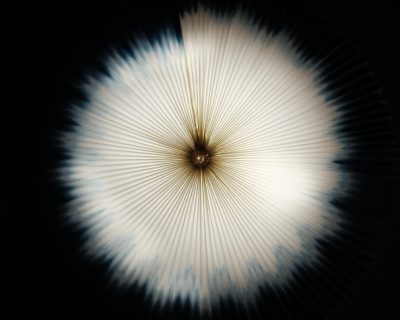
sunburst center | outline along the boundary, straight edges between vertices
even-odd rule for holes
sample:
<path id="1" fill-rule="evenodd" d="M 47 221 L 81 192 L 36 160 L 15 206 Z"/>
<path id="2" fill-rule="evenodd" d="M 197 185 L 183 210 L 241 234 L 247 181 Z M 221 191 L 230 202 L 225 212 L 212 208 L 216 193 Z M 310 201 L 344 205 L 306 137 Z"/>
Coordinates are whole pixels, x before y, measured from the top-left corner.
<path id="1" fill-rule="evenodd" d="M 191 154 L 191 161 L 194 167 L 203 168 L 207 166 L 210 162 L 211 158 L 210 152 L 207 150 L 203 148 L 198 148 L 194 150 L 193 150 Z"/>

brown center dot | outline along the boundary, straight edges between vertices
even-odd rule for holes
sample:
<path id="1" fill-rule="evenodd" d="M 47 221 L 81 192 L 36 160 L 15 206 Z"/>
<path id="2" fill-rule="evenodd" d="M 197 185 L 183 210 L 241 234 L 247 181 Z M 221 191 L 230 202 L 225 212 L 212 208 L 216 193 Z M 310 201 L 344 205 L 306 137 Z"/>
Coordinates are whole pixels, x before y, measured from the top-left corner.
<path id="1" fill-rule="evenodd" d="M 192 152 L 191 159 L 192 162 L 195 167 L 204 167 L 208 165 L 210 161 L 210 154 L 205 150 L 195 150 Z"/>

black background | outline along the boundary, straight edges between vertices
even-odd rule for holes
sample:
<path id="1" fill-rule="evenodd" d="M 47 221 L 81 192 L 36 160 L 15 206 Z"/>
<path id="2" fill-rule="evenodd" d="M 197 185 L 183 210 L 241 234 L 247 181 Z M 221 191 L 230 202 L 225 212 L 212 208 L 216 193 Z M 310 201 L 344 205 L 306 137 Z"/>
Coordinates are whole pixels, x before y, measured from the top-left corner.
<path id="1" fill-rule="evenodd" d="M 2 224 L 6 240 L 4 245 L 11 248 L 11 257 L 5 260 L 10 269 L 5 275 L 8 319 L 29 319 L 35 317 L 56 319 L 64 317 L 79 318 L 119 318 L 125 315 L 124 307 L 130 306 L 130 313 L 141 319 L 143 306 L 134 299 L 127 301 L 115 291 L 115 299 L 110 302 L 109 293 L 102 285 L 104 266 L 97 267 L 81 260 L 77 247 L 78 241 L 64 228 L 60 216 L 64 199 L 52 180 L 55 161 L 61 156 L 51 144 L 57 130 L 65 126 L 64 110 L 72 102 L 79 98 L 76 88 L 83 73 L 90 72 L 87 66 L 102 67 L 92 60 L 99 53 L 99 60 L 107 49 L 120 45 L 136 31 L 146 29 L 149 35 L 157 31 L 156 20 L 159 25 L 170 22 L 167 17 L 175 12 L 178 6 L 167 1 L 161 5 L 152 1 L 136 5 L 132 3 L 120 5 L 114 3 L 86 5 L 69 3 L 47 5 L 29 4 L 9 1 L 6 11 L 6 52 L 9 57 L 5 61 L 5 68 L 9 73 L 5 94 L 11 96 L 2 107 L 2 142 L 5 146 L 2 185 L 6 196 L 3 214 L 8 219 Z M 395 133 L 400 139 L 400 35 L 400 5 L 387 1 L 306 1 L 343 29 L 356 44 L 383 88 L 393 120 Z M 360 319 L 395 318 L 400 317 L 400 241 L 399 192 L 397 190 L 394 209 L 389 220 L 386 235 L 380 247 L 376 260 L 363 278 L 360 285 L 351 293 L 346 304 L 334 314 L 334 319 Z"/>

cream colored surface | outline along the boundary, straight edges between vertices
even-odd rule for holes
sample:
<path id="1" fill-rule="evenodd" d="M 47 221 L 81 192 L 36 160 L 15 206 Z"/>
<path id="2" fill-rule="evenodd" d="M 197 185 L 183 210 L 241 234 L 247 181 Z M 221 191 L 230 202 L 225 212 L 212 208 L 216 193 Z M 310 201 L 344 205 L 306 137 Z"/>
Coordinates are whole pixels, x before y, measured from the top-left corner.
<path id="1" fill-rule="evenodd" d="M 112 78 L 94 79 L 86 86 L 90 101 L 86 108 L 75 109 L 76 131 L 65 135 L 67 148 L 71 154 L 64 180 L 72 189 L 77 201 L 68 214 L 73 220 L 89 228 L 89 254 L 110 257 L 113 261 L 112 275 L 124 285 L 137 281 L 148 286 L 150 297 L 161 303 L 180 297 L 187 297 L 204 309 L 218 297 L 229 293 L 242 300 L 254 297 L 259 283 L 266 281 L 273 285 L 285 285 L 296 263 L 312 264 L 317 258 L 316 239 L 336 230 L 338 219 L 329 208 L 327 197 L 338 182 L 339 174 L 331 163 L 341 148 L 331 131 L 336 116 L 335 108 L 326 103 L 315 81 L 317 71 L 302 64 L 290 42 L 284 35 L 271 36 L 267 30 L 257 28 L 246 16 L 217 17 L 200 9 L 195 12 L 187 13 L 181 18 L 183 41 L 179 42 L 173 35 L 164 34 L 161 43 L 135 48 L 135 58 L 123 59 L 115 56 L 108 64 Z M 214 159 L 219 163 L 212 174 L 193 175 L 191 167 L 183 164 L 186 146 L 194 145 L 190 133 L 193 128 L 201 129 L 216 148 Z"/>

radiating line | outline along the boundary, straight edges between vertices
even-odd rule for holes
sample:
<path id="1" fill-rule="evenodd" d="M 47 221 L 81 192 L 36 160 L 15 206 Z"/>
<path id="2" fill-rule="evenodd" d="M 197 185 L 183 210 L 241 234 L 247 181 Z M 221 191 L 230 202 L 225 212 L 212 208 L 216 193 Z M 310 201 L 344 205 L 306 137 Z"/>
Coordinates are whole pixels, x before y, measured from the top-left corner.
<path id="1" fill-rule="evenodd" d="M 88 247 L 97 254 L 112 259 L 116 279 L 127 285 L 137 282 L 147 285 L 150 296 L 161 304 L 185 296 L 201 309 L 207 308 L 221 297 L 232 296 L 238 301 L 251 301 L 258 293 L 260 284 L 267 282 L 275 290 L 286 290 L 286 283 L 292 280 L 292 273 L 299 265 L 313 268 L 320 258 L 317 240 L 332 235 L 340 229 L 341 219 L 330 200 L 343 177 L 334 161 L 345 148 L 349 138 L 337 136 L 338 117 L 347 116 L 339 110 L 340 98 L 330 99 L 323 92 L 323 80 L 337 72 L 341 72 L 337 79 L 353 72 L 357 68 L 337 69 L 324 73 L 317 72 L 320 63 L 339 48 L 334 48 L 329 54 L 314 63 L 306 62 L 287 34 L 271 34 L 240 12 L 230 16 L 218 16 L 201 8 L 180 18 L 182 40 L 165 33 L 159 43 L 135 48 L 135 57 L 113 57 L 108 66 L 110 76 L 100 80 L 93 78 L 85 85 L 89 101 L 85 108 L 74 108 L 75 130 L 64 134 L 65 147 L 71 157 L 66 163 L 65 184 L 70 186 L 77 201 L 69 213 L 72 219 L 88 228 Z M 210 164 L 198 168 L 191 157 L 193 151 L 205 150 L 210 153 Z M 349 94 L 345 85 L 336 88 L 343 91 L 342 96 Z M 367 135 L 368 130 L 364 128 L 354 134 Z M 364 78 L 356 78 L 349 84 L 363 82 Z M 294 293 L 300 304 L 304 301 Z"/>

